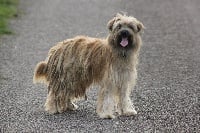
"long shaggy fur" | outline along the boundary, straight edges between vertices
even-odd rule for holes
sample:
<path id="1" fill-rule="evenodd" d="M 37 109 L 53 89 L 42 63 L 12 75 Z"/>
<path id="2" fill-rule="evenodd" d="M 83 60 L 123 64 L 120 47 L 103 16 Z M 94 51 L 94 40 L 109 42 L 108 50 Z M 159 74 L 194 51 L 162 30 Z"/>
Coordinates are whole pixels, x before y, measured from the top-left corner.
<path id="1" fill-rule="evenodd" d="M 131 115 L 136 114 L 129 96 L 132 88 L 134 87 L 137 75 L 136 68 L 138 60 L 138 54 L 141 43 L 140 32 L 143 27 L 142 23 L 133 17 L 117 14 L 113 19 L 108 22 L 108 26 L 110 33 L 106 39 L 102 39 L 80 36 L 60 42 L 50 49 L 48 56 L 46 60 L 38 63 L 35 69 L 34 76 L 34 83 L 43 82 L 47 84 L 48 88 L 48 96 L 45 105 L 46 111 L 53 113 L 62 112 L 67 109 L 74 110 L 78 107 L 73 102 L 75 99 L 86 96 L 86 90 L 93 84 L 97 84 L 101 87 L 98 98 L 97 105 L 97 112 L 101 118 L 115 118 L 114 113 L 117 112 L 120 114 Z M 127 30 L 131 36 L 127 38 L 129 43 L 127 47 L 121 47 L 119 44 L 119 40 L 122 30 Z M 117 25 L 122 25 L 121 30 L 117 29 Z M 132 25 L 132 30 L 127 26 Z"/>

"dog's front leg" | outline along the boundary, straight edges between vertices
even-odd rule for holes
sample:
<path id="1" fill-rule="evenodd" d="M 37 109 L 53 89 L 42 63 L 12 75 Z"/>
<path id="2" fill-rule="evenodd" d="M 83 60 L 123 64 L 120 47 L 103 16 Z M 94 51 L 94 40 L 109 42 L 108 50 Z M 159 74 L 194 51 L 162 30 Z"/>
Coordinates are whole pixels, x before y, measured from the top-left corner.
<path id="1" fill-rule="evenodd" d="M 137 113 L 133 106 L 132 102 L 130 98 L 131 88 L 127 86 L 122 86 L 124 87 L 120 88 L 120 104 L 122 112 L 123 115 L 127 115 L 128 116 L 132 115 L 136 115 Z"/>
<path id="2" fill-rule="evenodd" d="M 102 88 L 99 93 L 98 95 L 97 108 L 97 114 L 98 114 L 100 118 L 111 118 L 109 119 L 115 118 L 114 111 L 115 107 L 115 103 L 114 96 L 112 90 L 112 88 L 109 88 L 105 87 L 107 88 Z M 111 87 L 110 84 L 109 86 Z"/>

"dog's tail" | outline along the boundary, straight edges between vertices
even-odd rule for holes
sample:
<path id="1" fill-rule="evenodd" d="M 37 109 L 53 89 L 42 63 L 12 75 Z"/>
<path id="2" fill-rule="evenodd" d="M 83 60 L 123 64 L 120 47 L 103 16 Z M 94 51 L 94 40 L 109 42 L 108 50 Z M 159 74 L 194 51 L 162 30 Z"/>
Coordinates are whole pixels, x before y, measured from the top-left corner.
<path id="1" fill-rule="evenodd" d="M 39 62 L 36 67 L 34 73 L 33 79 L 33 83 L 46 83 L 47 81 L 47 63 L 44 61 L 40 62 Z"/>

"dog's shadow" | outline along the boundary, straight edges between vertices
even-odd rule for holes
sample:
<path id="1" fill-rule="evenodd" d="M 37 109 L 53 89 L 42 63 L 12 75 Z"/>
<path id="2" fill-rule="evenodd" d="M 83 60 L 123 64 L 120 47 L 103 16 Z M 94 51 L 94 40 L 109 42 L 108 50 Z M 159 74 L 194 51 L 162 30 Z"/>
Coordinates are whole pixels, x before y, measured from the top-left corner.
<path id="1" fill-rule="evenodd" d="M 117 118 L 113 119 L 103 119 L 99 118 L 94 108 L 91 108 L 89 109 L 85 107 L 83 107 L 78 109 L 74 111 L 72 111 L 68 110 L 62 113 L 50 114 L 46 113 L 48 112 L 43 112 L 43 118 L 49 121 L 68 121 L 85 120 L 91 120 L 95 121 L 99 120 L 103 121 L 101 120 L 115 120 L 117 119 L 121 121 L 126 121 L 128 119 L 137 119 L 136 116 L 118 116 Z"/>
<path id="2" fill-rule="evenodd" d="M 87 105 L 87 107 L 83 105 L 80 105 L 78 109 L 73 111 L 69 110 L 66 110 L 66 111 L 62 113 L 50 114 L 46 112 L 43 112 L 44 119 L 46 119 L 50 121 L 54 121 L 56 120 L 60 121 L 60 120 L 64 121 L 79 120 L 94 119 L 92 120 L 97 119 L 98 119 L 98 117 L 96 113 L 96 109 L 95 108 L 90 106 L 89 108 Z"/>

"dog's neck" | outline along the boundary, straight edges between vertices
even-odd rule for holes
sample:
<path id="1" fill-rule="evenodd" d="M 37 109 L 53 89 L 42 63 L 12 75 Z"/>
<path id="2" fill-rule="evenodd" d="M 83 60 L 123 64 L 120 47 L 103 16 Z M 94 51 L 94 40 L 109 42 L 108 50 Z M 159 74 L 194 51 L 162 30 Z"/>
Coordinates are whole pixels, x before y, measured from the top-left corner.
<path id="1" fill-rule="evenodd" d="M 117 57 L 122 60 L 128 60 L 134 56 L 133 49 L 127 49 L 122 47 L 118 47 L 117 44 L 115 44 L 114 40 L 109 38 L 109 36 L 107 39 L 109 47 L 113 50 L 111 51 L 115 51 L 111 53 L 116 55 L 114 56 Z"/>

